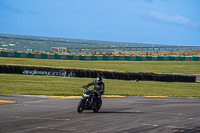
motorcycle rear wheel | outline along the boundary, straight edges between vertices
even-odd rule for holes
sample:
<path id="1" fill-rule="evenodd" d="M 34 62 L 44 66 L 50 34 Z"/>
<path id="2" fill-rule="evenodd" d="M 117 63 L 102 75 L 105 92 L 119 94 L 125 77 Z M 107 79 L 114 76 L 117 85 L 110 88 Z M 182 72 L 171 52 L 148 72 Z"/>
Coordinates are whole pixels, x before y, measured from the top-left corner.
<path id="1" fill-rule="evenodd" d="M 102 100 L 100 98 L 97 106 L 94 110 L 93 108 L 93 112 L 97 113 L 100 109 L 102 105 Z"/>
<path id="2" fill-rule="evenodd" d="M 83 108 L 84 102 L 81 100 L 78 105 L 77 107 L 77 111 L 78 113 L 82 113 L 83 112 Z"/>

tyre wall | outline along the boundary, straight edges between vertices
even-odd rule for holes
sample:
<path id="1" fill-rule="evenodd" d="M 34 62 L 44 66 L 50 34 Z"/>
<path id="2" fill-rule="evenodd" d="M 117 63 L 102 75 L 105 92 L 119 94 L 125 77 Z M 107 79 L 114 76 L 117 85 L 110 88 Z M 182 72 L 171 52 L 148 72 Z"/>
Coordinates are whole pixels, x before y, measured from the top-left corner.
<path id="1" fill-rule="evenodd" d="M 97 55 L 67 55 L 53 54 L 49 54 L 31 53 L 24 53 L 12 52 L 8 52 L 0 51 L 0 56 L 5 57 L 12 57 L 25 58 L 29 58 L 46 59 L 58 59 L 75 60 L 118 60 L 135 61 L 165 61 L 170 60 L 189 61 L 198 61 L 200 60 L 200 56 L 127 56 L 111 55 L 107 56 Z"/>
<path id="2" fill-rule="evenodd" d="M 110 79 L 127 80 L 140 80 L 155 81 L 174 82 L 196 82 L 196 76 L 192 75 L 171 74 L 162 74 L 152 73 L 148 73 L 138 72 L 140 73 L 129 72 L 123 73 L 125 72 L 115 72 L 105 71 L 93 70 L 73 69 L 52 68 L 48 67 L 36 67 L 22 66 L 4 65 L 0 65 L 0 73 L 20 74 L 33 75 L 40 75 L 55 76 L 74 77 L 92 78 L 96 78 L 97 76 L 101 76 L 106 79 Z"/>

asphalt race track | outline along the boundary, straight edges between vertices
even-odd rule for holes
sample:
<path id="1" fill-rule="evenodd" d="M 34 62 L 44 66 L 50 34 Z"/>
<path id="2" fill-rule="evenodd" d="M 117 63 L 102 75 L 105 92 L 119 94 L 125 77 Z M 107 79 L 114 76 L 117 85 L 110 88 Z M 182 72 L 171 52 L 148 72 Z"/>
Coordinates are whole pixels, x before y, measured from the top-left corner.
<path id="1" fill-rule="evenodd" d="M 79 113 L 75 110 L 80 99 L 55 98 L 49 97 L 30 96 L 12 95 L 0 95 L 0 100 L 9 101 L 18 101 L 14 103 L 0 103 L 0 133 L 58 133 L 63 132 L 98 133 L 98 132 L 105 133 L 168 133 L 200 133 L 200 99 L 196 98 L 186 98 L 164 97 L 120 97 L 116 98 L 112 97 L 103 97 L 103 105 L 99 113 L 94 113 L 91 111 L 84 111 L 83 113 Z"/>

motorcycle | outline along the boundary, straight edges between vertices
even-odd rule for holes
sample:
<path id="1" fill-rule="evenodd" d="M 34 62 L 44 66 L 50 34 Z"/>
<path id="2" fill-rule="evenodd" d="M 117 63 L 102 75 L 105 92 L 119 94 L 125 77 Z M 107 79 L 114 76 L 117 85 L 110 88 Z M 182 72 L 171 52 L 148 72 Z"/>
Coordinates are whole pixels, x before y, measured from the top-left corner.
<path id="1" fill-rule="evenodd" d="M 97 97 L 99 96 L 98 95 L 96 91 L 94 90 L 88 90 L 88 88 L 81 87 L 85 89 L 86 89 L 85 93 L 83 93 L 82 98 L 78 104 L 77 109 L 78 113 L 82 113 L 84 109 L 85 110 L 93 110 L 93 112 L 98 112 L 100 109 L 102 105 L 102 99 Z"/>

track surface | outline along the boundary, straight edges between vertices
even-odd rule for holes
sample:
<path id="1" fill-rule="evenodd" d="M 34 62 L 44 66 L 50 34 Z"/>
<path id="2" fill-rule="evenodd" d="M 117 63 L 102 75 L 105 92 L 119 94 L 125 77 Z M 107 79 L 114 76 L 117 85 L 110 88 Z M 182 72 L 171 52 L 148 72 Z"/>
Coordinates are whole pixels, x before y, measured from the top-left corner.
<path id="1" fill-rule="evenodd" d="M 44 133 L 77 132 L 84 133 L 89 132 L 96 133 L 100 132 L 105 133 L 111 132 L 122 133 L 134 133 L 183 133 L 200 133 L 200 99 L 196 98 L 191 98 L 157 97 L 129 97 L 111 98 L 103 97 L 103 105 L 99 113 L 94 113 L 91 111 L 85 111 L 82 113 L 77 113 L 76 108 L 80 99 L 74 99 L 43 97 L 13 95 L 9 96 L 5 95 L 0 95 L 0 100 L 19 101 L 15 103 L 0 103 L 0 133 Z"/>

